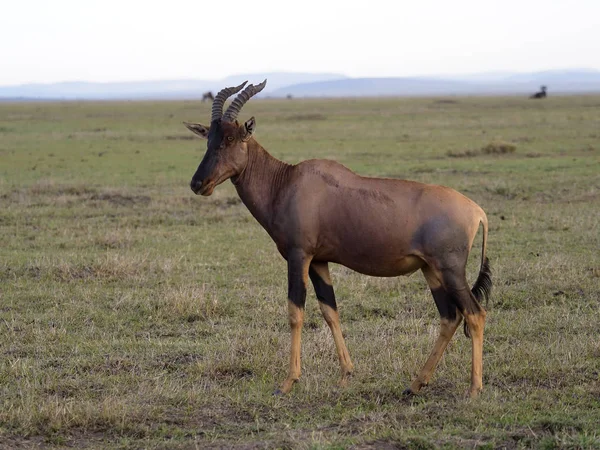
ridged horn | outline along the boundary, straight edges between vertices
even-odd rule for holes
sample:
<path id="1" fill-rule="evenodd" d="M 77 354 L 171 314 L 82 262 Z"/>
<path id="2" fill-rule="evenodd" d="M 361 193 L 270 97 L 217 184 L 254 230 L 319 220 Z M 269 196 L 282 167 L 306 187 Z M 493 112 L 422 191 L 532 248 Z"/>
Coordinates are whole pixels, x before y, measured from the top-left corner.
<path id="1" fill-rule="evenodd" d="M 212 113 L 211 122 L 217 120 L 221 119 L 223 114 L 223 106 L 226 99 L 238 92 L 246 85 L 247 81 L 246 81 L 236 87 L 228 87 L 221 90 L 218 93 L 215 97 L 212 106 Z"/>
<path id="2" fill-rule="evenodd" d="M 235 99 L 228 108 L 223 116 L 223 120 L 227 122 L 233 122 L 237 117 L 240 111 L 243 106 L 250 98 L 263 90 L 267 82 L 266 78 L 263 82 L 255 86 L 251 84 L 242 91 Z"/>

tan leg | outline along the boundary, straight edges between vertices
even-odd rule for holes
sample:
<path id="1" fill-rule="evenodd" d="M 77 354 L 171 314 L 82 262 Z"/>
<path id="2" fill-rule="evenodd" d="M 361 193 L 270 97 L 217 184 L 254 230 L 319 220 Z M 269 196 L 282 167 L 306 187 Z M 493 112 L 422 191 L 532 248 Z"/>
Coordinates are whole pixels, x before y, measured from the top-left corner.
<path id="1" fill-rule="evenodd" d="M 440 327 L 440 331 L 433 348 L 425 364 L 420 371 L 418 375 L 411 384 L 410 388 L 405 390 L 405 394 L 410 394 L 419 392 L 422 387 L 428 384 L 447 346 L 454 335 L 462 319 L 461 315 L 440 283 L 441 275 L 426 265 L 423 271 L 435 301 L 436 305 L 441 316 Z"/>
<path id="2" fill-rule="evenodd" d="M 324 318 L 331 330 L 335 344 L 341 368 L 341 377 L 339 382 L 339 386 L 346 387 L 349 378 L 352 374 L 354 367 L 349 355 L 341 329 L 338 312 L 330 306 L 320 302 L 320 308 Z"/>
<path id="3" fill-rule="evenodd" d="M 276 394 L 286 394 L 290 392 L 294 383 L 298 380 L 301 374 L 301 336 L 304 319 L 304 308 L 306 296 L 306 287 L 308 279 L 308 269 L 310 262 L 310 257 L 299 250 L 295 250 L 290 252 L 288 256 L 288 314 L 291 331 L 291 345 L 289 369 L 287 378 L 283 383 L 280 390 L 276 391 Z"/>
<path id="4" fill-rule="evenodd" d="M 312 262 L 309 271 L 309 275 L 313 284 L 319 303 L 322 314 L 332 333 L 341 368 L 341 373 L 340 386 L 346 386 L 353 371 L 353 365 L 350 358 L 341 329 L 338 311 L 327 262 Z"/>
<path id="5" fill-rule="evenodd" d="M 449 272 L 444 274 L 444 287 L 450 294 L 453 301 L 465 319 L 465 333 L 471 338 L 472 344 L 472 360 L 471 385 L 467 395 L 473 398 L 479 395 L 483 385 L 482 381 L 483 365 L 483 341 L 486 313 L 473 294 L 467 283 L 464 273 L 459 273 Z"/>
<path id="6" fill-rule="evenodd" d="M 424 386 L 428 385 L 429 381 L 447 346 L 461 321 L 461 317 L 459 315 L 456 320 L 452 322 L 447 319 L 441 319 L 439 336 L 436 341 L 428 359 L 416 378 L 411 384 L 410 389 L 411 393 L 416 393 Z"/>
<path id="7" fill-rule="evenodd" d="M 304 318 L 304 308 L 299 307 L 289 300 L 288 301 L 288 308 L 289 320 L 291 331 L 291 349 L 288 375 L 281 388 L 279 393 L 286 394 L 290 392 L 294 383 L 298 380 L 301 374 L 301 336 Z"/>
<path id="8" fill-rule="evenodd" d="M 477 314 L 467 314 L 465 317 L 470 332 L 472 343 L 472 362 L 471 385 L 467 395 L 472 398 L 477 397 L 481 391 L 483 386 L 482 382 L 483 362 L 483 339 L 486 313 L 483 309 Z"/>

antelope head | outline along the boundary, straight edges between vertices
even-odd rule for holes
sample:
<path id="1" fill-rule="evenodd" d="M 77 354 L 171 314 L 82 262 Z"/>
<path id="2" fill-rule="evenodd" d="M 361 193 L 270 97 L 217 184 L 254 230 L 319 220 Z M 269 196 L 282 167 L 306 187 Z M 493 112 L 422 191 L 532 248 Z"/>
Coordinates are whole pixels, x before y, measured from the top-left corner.
<path id="1" fill-rule="evenodd" d="M 211 122 L 209 128 L 199 123 L 184 123 L 187 128 L 199 136 L 207 140 L 207 150 L 197 170 L 193 176 L 190 185 L 193 192 L 200 195 L 207 196 L 211 195 L 215 187 L 230 178 L 238 176 L 245 169 L 248 159 L 248 142 L 251 138 L 256 126 L 255 118 L 252 117 L 242 125 L 236 119 L 243 105 L 253 96 L 262 91 L 266 84 L 266 79 L 263 82 L 255 86 L 251 84 L 244 89 L 235 99 L 223 115 L 223 106 L 226 99 L 243 89 L 247 81 L 236 87 L 224 88 L 217 94 L 213 102 Z"/>

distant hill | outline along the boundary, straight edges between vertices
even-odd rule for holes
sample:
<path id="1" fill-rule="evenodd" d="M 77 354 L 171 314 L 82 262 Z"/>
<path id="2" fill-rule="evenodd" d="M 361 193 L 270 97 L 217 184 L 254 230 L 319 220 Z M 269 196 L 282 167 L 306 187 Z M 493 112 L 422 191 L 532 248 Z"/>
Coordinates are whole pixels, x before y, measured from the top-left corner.
<path id="1" fill-rule="evenodd" d="M 572 91 L 574 89 L 578 89 L 577 85 L 598 84 L 600 81 L 600 71 L 589 69 L 578 69 L 576 70 L 557 70 L 537 72 L 522 74 L 514 74 L 506 78 L 506 81 L 524 83 L 532 83 L 553 84 L 568 91 Z"/>
<path id="2" fill-rule="evenodd" d="M 233 75 L 218 81 L 214 89 L 216 91 L 226 86 L 237 85 L 246 80 L 255 84 L 262 82 L 265 78 L 269 80 L 263 92 L 264 96 L 273 92 L 286 86 L 307 83 L 347 79 L 346 75 L 326 73 L 288 73 L 274 72 L 272 73 L 263 73 L 249 74 Z"/>
<path id="3" fill-rule="evenodd" d="M 114 83 L 74 82 L 65 82 L 49 84 L 30 84 L 15 86 L 8 86 L 0 87 L 0 97 L 15 97 L 45 99 L 63 99 L 67 100 L 84 99 L 129 99 L 152 98 L 167 98 L 179 92 L 195 92 L 198 96 L 203 93 L 208 82 L 189 80 L 166 80 L 164 81 L 128 82 Z"/>
<path id="4" fill-rule="evenodd" d="M 207 90 L 215 92 L 225 86 L 233 86 L 245 80 L 256 84 L 267 77 L 269 83 L 260 96 L 283 97 L 290 95 L 297 97 L 427 96 L 452 95 L 527 95 L 537 91 L 540 85 L 546 85 L 550 96 L 556 94 L 600 92 L 600 71 L 588 69 L 576 69 L 526 73 L 492 72 L 459 76 L 401 77 L 375 78 L 350 78 L 340 74 L 324 73 L 296 73 L 276 72 L 233 75 L 221 80 L 168 80 L 112 83 L 68 82 L 49 84 L 33 84 L 0 87 L 0 100 L 16 99 L 25 100 L 35 99 L 39 100 L 56 99 L 64 100 L 143 99 L 197 99 Z"/>
<path id="5" fill-rule="evenodd" d="M 561 70 L 522 74 L 500 73 L 466 75 L 462 77 L 456 77 L 366 78 L 352 78 L 299 84 L 285 87 L 272 92 L 271 96 L 320 97 L 400 96 L 472 95 L 526 95 L 535 92 L 542 85 L 547 85 L 549 94 L 586 93 L 600 92 L 600 71 L 590 70 Z"/>
<path id="6" fill-rule="evenodd" d="M 268 77 L 268 85 L 261 95 L 266 95 L 270 92 L 287 85 L 347 78 L 343 75 L 326 73 L 296 73 L 274 72 L 270 73 L 243 74 L 231 76 L 221 80 L 170 80 L 119 82 L 98 83 L 94 82 L 66 82 L 47 84 L 29 84 L 14 86 L 0 86 L 0 99 L 16 98 L 29 99 L 63 99 L 67 100 L 84 99 L 98 100 L 103 99 L 187 99 L 200 98 L 205 91 L 217 91 L 226 86 L 230 86 L 247 80 L 251 83 L 258 83 Z"/>
<path id="7" fill-rule="evenodd" d="M 350 78 L 346 79 L 298 84 L 279 89 L 271 93 L 272 96 L 283 96 L 290 95 L 300 97 L 347 97 L 415 95 L 415 96 L 430 95 L 463 94 L 472 90 L 472 85 L 466 82 L 440 79 L 418 78 Z"/>

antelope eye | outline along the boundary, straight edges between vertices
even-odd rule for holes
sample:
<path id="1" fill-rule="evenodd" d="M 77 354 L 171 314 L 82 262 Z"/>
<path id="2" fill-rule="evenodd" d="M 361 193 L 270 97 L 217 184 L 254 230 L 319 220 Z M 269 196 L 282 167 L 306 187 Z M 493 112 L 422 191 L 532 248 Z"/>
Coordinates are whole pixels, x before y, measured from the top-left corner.
<path id="1" fill-rule="evenodd" d="M 228 136 L 227 139 L 229 142 L 233 141 L 234 139 L 234 137 L 232 136 Z"/>

